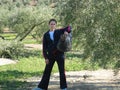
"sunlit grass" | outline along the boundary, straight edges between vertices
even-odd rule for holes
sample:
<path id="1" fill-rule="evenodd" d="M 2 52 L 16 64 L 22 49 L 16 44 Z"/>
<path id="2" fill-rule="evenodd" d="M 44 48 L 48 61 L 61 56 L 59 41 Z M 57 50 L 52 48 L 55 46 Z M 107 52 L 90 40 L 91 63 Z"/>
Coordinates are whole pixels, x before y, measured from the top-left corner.
<path id="1" fill-rule="evenodd" d="M 1 34 L 0 35 L 3 36 L 6 40 L 10 40 L 15 39 L 15 38 L 17 34 L 15 33 L 3 33 Z"/>
<path id="2" fill-rule="evenodd" d="M 19 61 L 15 64 L 0 66 L 0 82 L 1 88 L 2 86 L 4 90 L 15 90 L 19 89 L 26 90 L 26 85 L 28 89 L 28 85 L 30 85 L 30 83 L 26 81 L 27 78 L 39 76 L 40 77 L 43 73 L 45 66 L 45 61 L 42 55 L 42 52 L 40 51 L 29 51 L 23 54 L 25 56 L 19 56 L 18 60 Z M 86 70 L 91 70 L 99 68 L 97 64 L 93 65 L 92 64 L 91 62 L 82 60 L 82 55 L 80 54 L 67 53 L 65 63 L 65 67 L 66 71 L 78 71 L 88 69 Z M 56 72 L 58 72 L 58 68 L 56 63 L 55 62 L 52 72 L 52 74 Z M 31 90 L 30 88 L 29 90 Z"/>
<path id="3" fill-rule="evenodd" d="M 24 38 L 22 42 L 25 44 L 38 44 L 38 42 L 30 35 L 28 35 L 25 39 Z M 14 40 L 16 38 L 17 34 L 18 33 L 3 33 L 1 34 L 0 35 L 2 36 L 6 39 L 4 40 Z"/>
<path id="4" fill-rule="evenodd" d="M 37 44 L 39 43 L 35 40 L 33 39 L 29 39 L 27 38 L 21 42 L 25 43 L 23 44 Z"/>
<path id="5" fill-rule="evenodd" d="M 0 78 L 1 80 L 6 79 L 21 79 L 30 77 L 34 76 L 38 76 L 42 74 L 45 66 L 45 61 L 40 50 L 40 52 L 36 51 L 38 52 L 34 52 L 34 53 L 38 53 L 39 54 L 34 54 L 30 56 L 27 55 L 27 57 L 21 57 L 17 59 L 19 59 L 17 63 L 17 64 L 6 65 L 4 66 L 0 66 Z M 69 54 L 66 56 L 65 65 L 66 72 L 67 71 L 78 71 L 86 69 L 92 69 L 96 68 L 96 69 L 98 68 L 97 64 L 95 68 L 95 64 L 94 67 L 91 65 L 93 64 L 87 61 L 86 62 L 81 59 L 83 58 L 79 58 L 77 55 L 73 57 Z M 56 62 L 53 68 L 52 73 L 58 72 L 58 68 Z M 16 77 L 16 75 L 20 76 L 21 77 Z M 7 76 L 4 75 L 8 74 Z M 15 76 L 14 74 L 15 72 Z M 69 58 L 70 57 L 72 58 Z M 4 79 L 3 77 L 4 76 Z"/>

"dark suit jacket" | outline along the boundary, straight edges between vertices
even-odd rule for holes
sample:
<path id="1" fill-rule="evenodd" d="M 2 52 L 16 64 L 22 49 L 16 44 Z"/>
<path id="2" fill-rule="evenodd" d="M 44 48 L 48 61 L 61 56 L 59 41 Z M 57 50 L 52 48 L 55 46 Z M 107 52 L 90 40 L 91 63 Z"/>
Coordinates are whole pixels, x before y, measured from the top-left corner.
<path id="1" fill-rule="evenodd" d="M 57 54 L 61 54 L 61 55 L 65 53 L 58 50 L 57 49 L 57 44 L 60 38 L 60 35 L 64 33 L 66 30 L 69 34 L 71 32 L 71 28 L 72 27 L 68 26 L 62 29 L 58 29 L 54 31 L 54 36 L 53 34 L 54 40 L 54 41 L 50 39 L 49 30 L 44 34 L 43 39 L 43 55 L 45 59 L 49 59 L 48 58 Z"/>

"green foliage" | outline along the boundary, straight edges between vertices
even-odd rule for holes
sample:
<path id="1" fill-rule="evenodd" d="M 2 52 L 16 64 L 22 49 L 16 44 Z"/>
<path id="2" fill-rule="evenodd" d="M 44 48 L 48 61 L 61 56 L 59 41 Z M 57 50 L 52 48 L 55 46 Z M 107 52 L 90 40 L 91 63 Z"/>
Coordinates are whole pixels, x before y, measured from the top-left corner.
<path id="1" fill-rule="evenodd" d="M 65 0 L 67 1 L 61 0 L 62 1 L 60 7 L 62 8 L 57 8 L 61 11 L 56 14 L 60 16 L 60 20 L 64 22 L 62 23 L 66 25 L 69 24 L 71 24 L 73 28 L 73 45 L 76 50 L 77 46 L 79 50 L 82 47 L 84 50 L 85 57 L 83 58 L 91 58 L 92 61 L 96 63 L 97 62 L 99 62 L 99 65 L 104 68 L 107 68 L 107 64 L 111 63 L 111 64 L 119 60 L 120 56 L 120 37 L 119 39 L 120 33 L 120 1 L 118 0 L 74 0 L 76 1 L 70 0 Z"/>
<path id="2" fill-rule="evenodd" d="M 16 35 L 16 33 L 1 33 L 0 36 L 4 37 L 4 40 L 11 40 L 15 39 Z"/>
<path id="3" fill-rule="evenodd" d="M 47 0 L 42 1 L 38 1 L 37 5 L 35 6 L 30 5 L 31 0 L 23 0 L 19 1 L 7 0 L 0 0 L 0 7 L 1 5 L 0 12 L 0 31 L 1 33 L 6 27 L 13 31 L 17 33 L 16 37 L 12 38 L 8 37 L 9 35 L 4 37 L 6 38 L 4 39 L 15 39 L 15 43 L 14 44 L 14 40 L 12 41 L 0 41 L 1 42 L 1 46 L 0 55 L 1 57 L 14 58 L 18 58 L 18 55 L 23 55 L 23 52 L 24 52 L 23 48 L 21 48 L 21 43 L 20 45 L 16 43 L 17 42 L 21 40 L 21 41 L 30 33 L 30 35 L 40 43 L 42 35 L 43 35 L 44 30 L 48 30 L 48 27 L 45 26 L 48 24 L 48 20 L 52 17 L 52 13 L 53 11 L 47 4 L 49 3 L 45 1 Z M 29 41 L 24 40 L 23 42 L 26 43 L 32 43 L 34 42 L 30 38 Z M 2 32 L 1 34 L 1 36 L 4 36 Z M 31 31 L 32 31 L 34 32 L 31 33 Z M 21 53 L 22 49 L 23 51 Z"/>
<path id="4" fill-rule="evenodd" d="M 92 62 L 93 65 L 98 65 L 104 68 L 113 67 L 115 63 L 119 63 L 120 54 L 120 37 L 119 39 L 120 33 L 120 1 L 118 0 L 66 0 L 57 0 L 59 1 L 51 0 L 38 0 L 38 2 L 35 6 L 30 5 L 30 0 L 23 0 L 19 1 L 15 0 L 13 3 L 13 0 L 1 0 L 0 17 L 0 33 L 6 27 L 7 27 L 11 30 L 13 30 L 18 33 L 17 37 L 19 37 L 23 39 L 30 33 L 30 35 L 40 43 L 42 39 L 43 33 L 49 28 L 45 26 L 48 24 L 48 20 L 55 15 L 58 20 L 58 25 L 60 25 L 65 26 L 69 24 L 72 25 L 73 31 L 72 29 L 73 35 L 73 50 L 77 50 L 83 53 L 83 59 L 87 60 L 88 62 Z M 50 8 L 50 6 L 53 3 L 57 6 Z M 114 66 L 119 68 L 119 64 L 117 64 Z"/>
<path id="5" fill-rule="evenodd" d="M 23 44 L 19 42 L 15 41 L 14 41 L 0 40 L 1 44 L 0 42 L 0 57 L 5 58 L 15 58 L 13 59 L 17 58 L 20 52 L 23 48 Z"/>
<path id="6" fill-rule="evenodd" d="M 33 33 L 31 33 L 32 37 L 33 35 L 36 40 L 37 38 L 37 41 L 41 41 L 41 37 L 43 34 L 44 30 L 48 30 L 48 27 L 46 27 L 48 20 L 52 17 L 53 9 L 51 9 L 46 1 L 46 0 L 41 1 L 37 1 L 37 5 L 35 6 L 33 6 L 29 3 L 31 3 L 31 0 L 24 0 L 12 2 L 13 1 L 6 0 L 5 3 L 2 1 L 1 0 L 1 4 L 0 13 L 1 11 L 0 20 L 0 30 L 1 32 L 4 28 L 8 27 L 11 30 L 16 32 L 18 34 L 16 38 L 19 37 L 25 38 L 31 31 L 33 31 Z M 29 32 L 29 33 L 25 33 L 28 32 Z M 35 28 L 32 28 L 33 27 Z M 24 35 L 25 34 L 27 35 Z"/>

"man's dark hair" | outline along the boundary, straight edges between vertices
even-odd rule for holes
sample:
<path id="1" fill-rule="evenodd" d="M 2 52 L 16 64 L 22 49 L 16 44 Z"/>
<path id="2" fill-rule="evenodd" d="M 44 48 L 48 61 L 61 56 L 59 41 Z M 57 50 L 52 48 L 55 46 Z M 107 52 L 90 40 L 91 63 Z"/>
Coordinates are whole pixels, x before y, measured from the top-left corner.
<path id="1" fill-rule="evenodd" d="M 57 23 L 56 19 L 50 19 L 49 21 L 49 25 L 51 21 L 54 21 L 57 25 Z"/>

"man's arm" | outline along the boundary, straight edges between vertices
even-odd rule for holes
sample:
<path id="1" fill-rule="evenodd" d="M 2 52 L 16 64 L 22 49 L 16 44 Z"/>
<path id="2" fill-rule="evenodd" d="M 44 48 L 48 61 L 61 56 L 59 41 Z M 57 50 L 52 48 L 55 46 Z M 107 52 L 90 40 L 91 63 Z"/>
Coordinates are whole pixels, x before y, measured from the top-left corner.
<path id="1" fill-rule="evenodd" d="M 66 32 L 65 31 L 69 33 L 70 33 L 72 29 L 70 25 L 67 26 L 67 27 L 60 29 L 62 32 Z"/>
<path id="2" fill-rule="evenodd" d="M 45 33 L 43 37 L 43 42 L 42 46 L 43 46 L 42 50 L 44 58 L 47 59 L 48 59 L 47 50 L 47 44 L 45 36 Z"/>

